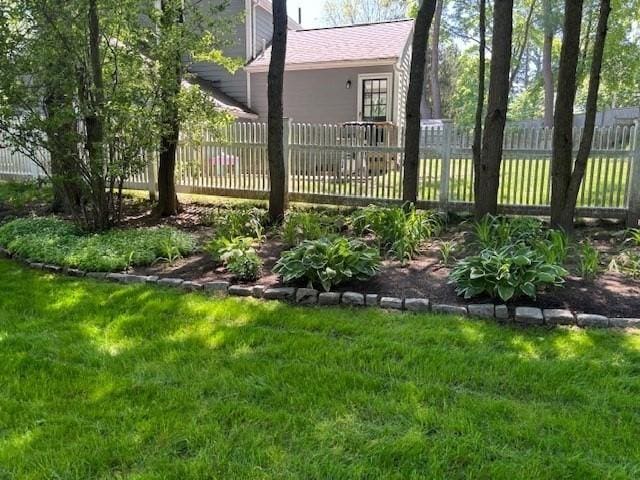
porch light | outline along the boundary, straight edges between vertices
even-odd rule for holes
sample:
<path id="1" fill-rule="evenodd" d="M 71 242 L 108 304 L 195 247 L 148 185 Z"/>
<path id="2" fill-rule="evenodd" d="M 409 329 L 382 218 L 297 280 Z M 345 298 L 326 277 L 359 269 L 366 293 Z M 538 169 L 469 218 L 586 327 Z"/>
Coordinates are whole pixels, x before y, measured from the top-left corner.
<path id="1" fill-rule="evenodd" d="M 349 89 L 350 89 L 352 84 L 351 80 L 347 80 L 346 84 L 346 88 Z"/>

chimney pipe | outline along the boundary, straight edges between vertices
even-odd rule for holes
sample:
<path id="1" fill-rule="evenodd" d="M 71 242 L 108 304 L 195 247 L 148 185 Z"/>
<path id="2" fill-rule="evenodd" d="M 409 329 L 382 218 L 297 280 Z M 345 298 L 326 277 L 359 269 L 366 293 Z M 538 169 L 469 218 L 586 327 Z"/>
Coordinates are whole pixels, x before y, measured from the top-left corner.
<path id="1" fill-rule="evenodd" d="M 302 11 L 300 6 L 298 9 L 298 24 L 300 24 L 301 26 L 302 20 Z"/>

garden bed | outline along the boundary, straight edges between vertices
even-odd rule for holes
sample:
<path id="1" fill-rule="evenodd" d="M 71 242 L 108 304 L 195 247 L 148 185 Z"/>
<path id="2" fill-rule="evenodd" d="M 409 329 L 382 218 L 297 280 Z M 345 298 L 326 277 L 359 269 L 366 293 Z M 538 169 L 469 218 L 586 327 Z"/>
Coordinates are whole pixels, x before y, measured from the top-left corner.
<path id="1" fill-rule="evenodd" d="M 379 273 L 367 281 L 347 281 L 331 289 L 338 292 L 350 291 L 364 293 L 374 293 L 396 297 L 413 297 L 428 298 L 433 303 L 456 305 L 487 302 L 491 300 L 488 296 L 479 296 L 467 301 L 456 294 L 455 286 L 449 283 L 450 266 L 443 265 L 440 245 L 444 242 L 457 242 L 458 248 L 465 249 L 470 240 L 470 222 L 450 221 L 445 230 L 435 237 L 425 242 L 417 255 L 403 267 L 399 261 L 387 258 L 382 261 Z M 640 281 L 623 274 L 603 271 L 590 280 L 575 275 L 576 265 L 567 265 L 571 272 L 562 288 L 543 289 L 534 300 L 523 297 L 507 303 L 511 306 L 537 306 L 541 308 L 559 308 L 618 317 L 636 317 L 640 311 Z M 267 231 L 256 251 L 263 263 L 262 274 L 255 280 L 244 282 L 236 278 L 201 248 L 188 256 L 176 258 L 169 262 L 163 261 L 130 267 L 127 272 L 138 275 L 156 275 L 162 278 L 173 277 L 204 283 L 219 280 L 263 285 L 269 287 L 282 285 L 281 278 L 272 271 L 282 252 L 288 248 L 278 232 Z M 162 219 L 153 215 L 148 202 L 130 199 L 126 204 L 123 229 L 146 227 L 172 227 L 191 234 L 200 246 L 215 236 L 217 228 L 211 225 L 211 216 L 225 208 L 225 204 L 207 204 L 185 203 L 182 212 L 174 217 Z M 619 252 L 622 239 L 620 226 L 603 222 L 578 228 L 577 239 L 590 238 L 590 244 L 601 254 L 600 264 L 603 270 L 614 255 Z M 30 213 L 28 205 L 23 205 L 18 213 L 25 216 Z M 294 286 L 304 287 L 307 283 L 299 280 Z M 39 204 L 37 212 L 41 213 L 42 208 Z"/>

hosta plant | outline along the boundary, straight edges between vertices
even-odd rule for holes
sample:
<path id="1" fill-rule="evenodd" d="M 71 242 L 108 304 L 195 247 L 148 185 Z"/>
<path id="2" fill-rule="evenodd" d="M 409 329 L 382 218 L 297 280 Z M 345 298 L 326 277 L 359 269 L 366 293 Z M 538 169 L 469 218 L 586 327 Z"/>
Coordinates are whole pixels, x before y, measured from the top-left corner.
<path id="1" fill-rule="evenodd" d="M 251 237 L 261 241 L 264 236 L 264 227 L 267 217 L 267 211 L 263 209 L 255 207 L 238 206 L 221 210 L 211 216 L 209 221 L 215 229 L 217 236 L 229 239 L 237 237 Z"/>
<path id="2" fill-rule="evenodd" d="M 538 289 L 547 286 L 561 286 L 564 282 L 564 278 L 568 273 L 562 266 L 548 263 L 540 253 L 525 246 L 506 246 L 499 249 L 485 249 L 479 255 L 471 256 L 459 261 L 452 270 L 449 282 L 455 284 L 457 293 L 467 299 L 484 294 L 506 301 L 520 297 L 525 296 L 535 299 Z"/>
<path id="3" fill-rule="evenodd" d="M 291 250 L 284 252 L 274 268 L 274 272 L 280 275 L 285 283 L 297 281 L 305 281 L 312 286 L 321 286 L 325 291 L 329 291 L 332 287 L 349 280 L 367 280 L 378 272 L 380 267 L 380 258 L 377 249 L 369 247 L 359 240 L 336 237 L 304 241 L 298 246 Z"/>

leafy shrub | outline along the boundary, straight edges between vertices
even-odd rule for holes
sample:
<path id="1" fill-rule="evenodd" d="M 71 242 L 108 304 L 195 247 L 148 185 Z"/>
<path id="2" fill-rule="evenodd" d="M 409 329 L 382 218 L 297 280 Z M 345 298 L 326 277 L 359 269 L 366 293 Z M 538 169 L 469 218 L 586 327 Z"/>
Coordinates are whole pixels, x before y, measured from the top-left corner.
<path id="1" fill-rule="evenodd" d="M 412 206 L 406 210 L 400 207 L 387 208 L 374 206 L 369 206 L 355 212 L 352 217 L 354 229 L 359 234 L 369 232 L 374 234 L 381 250 L 387 255 L 394 257 L 404 263 L 412 259 L 414 255 L 418 253 L 421 245 L 424 241 L 439 233 L 441 229 L 441 221 L 435 212 L 419 212 Z"/>
<path id="2" fill-rule="evenodd" d="M 41 218 L 35 217 L 16 219 L 0 227 L 0 243 L 17 255 L 31 260 L 94 271 L 117 271 L 136 265 L 148 265 L 159 260 L 174 259 L 192 252 L 195 248 L 195 242 L 190 235 L 170 227 L 129 229 L 116 229 L 94 235 L 85 235 L 68 222 L 53 218 Z"/>
<path id="3" fill-rule="evenodd" d="M 580 246 L 580 257 L 579 270 L 580 276 L 586 279 L 594 278 L 598 272 L 599 268 L 599 262 L 600 258 L 598 250 L 587 241 L 583 241 Z"/>
<path id="4" fill-rule="evenodd" d="M 264 228 L 267 218 L 267 211 L 262 208 L 241 206 L 222 210 L 213 215 L 209 220 L 216 231 L 216 236 L 231 239 L 237 237 L 251 237 L 261 241 L 264 236 Z"/>
<path id="5" fill-rule="evenodd" d="M 377 250 L 358 240 L 336 237 L 304 241 L 298 246 L 288 251 L 284 252 L 274 268 L 274 272 L 282 276 L 283 281 L 287 283 L 298 280 L 305 280 L 311 285 L 321 285 L 324 290 L 328 291 L 334 286 L 349 280 L 367 280 L 378 272 L 380 267 L 380 258 Z"/>
<path id="6" fill-rule="evenodd" d="M 214 260 L 222 263 L 228 271 L 241 280 L 256 280 L 260 275 L 262 265 L 262 261 L 257 254 L 253 245 L 255 240 L 248 237 L 236 237 L 232 239 L 228 239 L 224 237 L 217 237 L 205 245 L 205 250 L 211 254 Z"/>
<path id="7" fill-rule="evenodd" d="M 543 286 L 560 286 L 564 283 L 563 279 L 568 273 L 565 269 L 557 265 L 548 263 L 540 253 L 525 246 L 506 246 L 497 250 L 493 249 L 485 249 L 478 255 L 468 257 L 458 262 L 450 274 L 450 283 L 455 283 L 457 293 L 467 299 L 483 294 L 487 294 L 494 298 L 498 297 L 504 301 L 524 295 L 535 299 L 537 290 Z"/>
<path id="8" fill-rule="evenodd" d="M 323 214 L 317 212 L 299 211 L 293 211 L 288 213 L 282 226 L 282 239 L 287 246 L 295 246 L 306 240 L 315 240 L 337 232 L 339 227 L 335 219 Z"/>

